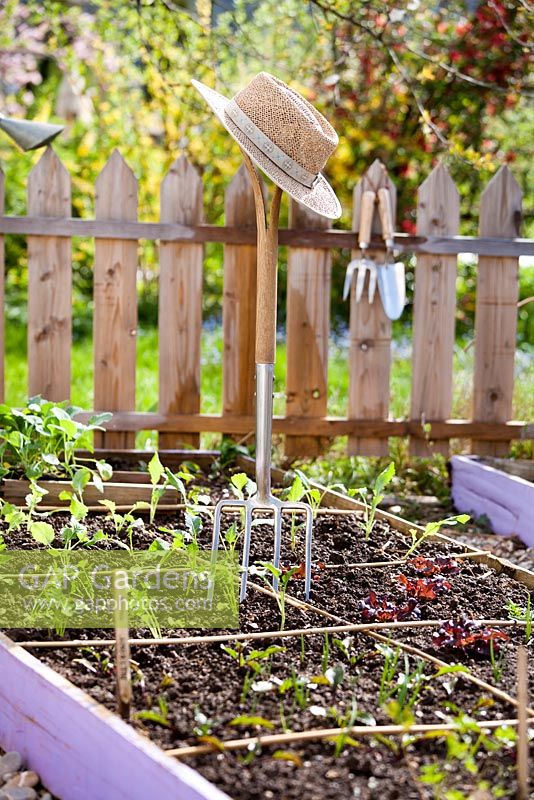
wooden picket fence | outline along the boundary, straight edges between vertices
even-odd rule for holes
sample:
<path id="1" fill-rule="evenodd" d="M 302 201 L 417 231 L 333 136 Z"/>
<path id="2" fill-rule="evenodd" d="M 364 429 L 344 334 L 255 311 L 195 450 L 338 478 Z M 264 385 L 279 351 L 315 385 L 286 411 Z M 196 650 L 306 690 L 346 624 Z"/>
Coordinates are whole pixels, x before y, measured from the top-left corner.
<path id="1" fill-rule="evenodd" d="M 72 218 L 70 177 L 52 149 L 48 148 L 28 178 L 28 216 L 0 218 L 0 303 L 3 310 L 3 236 L 16 233 L 27 235 L 29 282 L 28 319 L 28 391 L 59 402 L 70 396 L 72 236 L 94 237 L 94 409 L 115 412 L 107 432 L 99 435 L 98 445 L 108 448 L 134 448 L 136 430 L 158 430 L 160 449 L 199 445 L 200 432 L 219 432 L 241 438 L 254 431 L 255 219 L 251 187 L 244 167 L 237 172 L 226 193 L 226 226 L 203 224 L 203 187 L 199 175 L 184 157 L 178 158 L 161 184 L 161 222 L 151 223 L 137 221 L 137 179 L 117 151 L 113 153 L 95 183 L 95 220 Z M 396 234 L 396 247 L 417 255 L 413 332 L 413 374 L 410 420 L 390 420 L 391 325 L 376 294 L 374 302 L 350 300 L 349 387 L 346 418 L 327 417 L 327 376 L 330 311 L 331 250 L 337 247 L 352 249 L 358 255 L 356 234 L 362 190 L 387 186 L 395 200 L 395 189 L 383 165 L 375 160 L 354 189 L 353 231 L 329 230 L 327 220 L 292 203 L 289 229 L 280 231 L 280 243 L 288 246 L 286 415 L 275 419 L 274 431 L 285 435 L 285 452 L 289 457 L 317 455 L 335 436 L 348 436 L 348 454 L 387 455 L 389 436 L 409 436 L 412 454 L 448 453 L 450 438 L 471 438 L 474 453 L 506 455 L 511 439 L 534 438 L 534 426 L 511 420 L 518 295 L 518 255 L 534 253 L 534 241 L 518 238 L 521 215 L 521 191 L 505 165 L 487 185 L 481 199 L 479 237 L 459 237 L 459 194 L 444 165 L 437 166 L 418 190 L 417 235 Z M 159 240 L 159 409 L 156 414 L 135 411 L 138 240 Z M 223 350 L 223 405 L 221 415 L 200 414 L 200 363 L 203 244 L 209 241 L 224 243 Z M 457 255 L 465 251 L 478 254 L 473 407 L 471 420 L 450 420 L 452 404 Z M 370 255 L 384 259 L 377 214 Z M 0 392 L 3 396 L 3 329 L 1 325 Z M 4 181 L 0 171 L 0 214 L 4 208 Z"/>

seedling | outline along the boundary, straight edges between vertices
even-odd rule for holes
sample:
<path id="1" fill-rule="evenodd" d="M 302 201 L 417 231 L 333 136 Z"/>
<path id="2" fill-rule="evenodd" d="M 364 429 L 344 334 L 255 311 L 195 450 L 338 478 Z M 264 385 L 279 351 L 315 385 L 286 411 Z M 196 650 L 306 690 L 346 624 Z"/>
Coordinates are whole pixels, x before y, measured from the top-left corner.
<path id="1" fill-rule="evenodd" d="M 439 576 L 432 579 L 417 579 L 413 582 L 402 573 L 396 577 L 396 579 L 408 596 L 416 598 L 419 600 L 432 600 L 436 599 L 438 595 L 452 588 L 452 584 L 446 580 L 443 576 Z"/>
<path id="2" fill-rule="evenodd" d="M 428 538 L 438 533 L 443 526 L 454 526 L 458 524 L 464 524 L 471 518 L 466 513 L 461 515 L 453 516 L 437 521 L 433 521 L 426 524 L 422 533 L 413 528 L 409 530 L 412 538 L 412 543 L 404 556 L 407 558 Z"/>
<path id="3" fill-rule="evenodd" d="M 158 709 L 154 708 L 140 711 L 135 713 L 135 718 L 142 721 L 147 721 L 164 727 L 169 728 L 171 724 L 168 717 L 169 711 L 167 702 L 163 696 L 158 696 Z"/>
<path id="4" fill-rule="evenodd" d="M 419 779 L 422 783 L 435 787 L 431 795 L 446 800 L 467 800 L 467 794 L 453 787 L 456 782 L 463 788 L 465 781 L 464 771 L 469 774 L 470 784 L 479 771 L 479 752 L 496 753 L 502 750 L 512 753 L 516 743 L 517 735 L 513 728 L 502 726 L 494 730 L 491 734 L 485 733 L 475 720 L 464 714 L 459 714 L 451 720 L 456 723 L 457 729 L 440 735 L 444 740 L 446 752 L 445 762 L 441 758 L 439 763 L 426 764 L 421 767 Z M 497 783 L 497 774 L 490 783 L 484 780 L 476 782 L 478 791 L 468 793 L 472 797 L 480 795 L 495 798 L 509 797 L 509 792 L 503 785 L 502 772 Z"/>
<path id="5" fill-rule="evenodd" d="M 360 746 L 359 742 L 350 736 L 350 730 L 355 724 L 357 720 L 363 720 L 364 715 L 358 712 L 357 705 L 355 698 L 353 696 L 350 709 L 344 715 L 335 711 L 335 717 L 337 725 L 346 729 L 330 740 L 334 742 L 334 755 L 336 758 L 341 755 L 346 745 L 356 747 Z"/>
<path id="6" fill-rule="evenodd" d="M 220 447 L 218 457 L 213 460 L 211 467 L 211 475 L 216 476 L 225 472 L 234 465 L 239 456 L 249 456 L 249 450 L 244 446 L 238 444 L 231 439 L 227 438 L 223 438 Z"/>
<path id="7" fill-rule="evenodd" d="M 128 550 L 133 551 L 134 547 L 133 538 L 135 531 L 144 529 L 144 522 L 142 518 L 134 516 L 134 511 L 148 508 L 149 504 L 143 501 L 139 501 L 133 505 L 130 511 L 120 515 L 116 510 L 116 506 L 115 502 L 109 499 L 105 499 L 98 502 L 107 509 L 115 528 L 116 537 L 113 541 L 119 547 Z M 127 543 L 121 538 L 125 533 L 127 537 Z"/>
<path id="8" fill-rule="evenodd" d="M 86 425 L 76 420 L 75 416 L 81 409 L 71 406 L 66 402 L 57 404 L 38 397 L 32 397 L 25 408 L 12 408 L 4 404 L 0 405 L 0 477 L 21 470 L 29 480 L 36 480 L 45 474 L 73 477 L 77 468 L 75 449 L 93 450 L 92 439 L 92 431 L 103 430 L 102 423 L 109 421 L 113 415 L 106 413 L 94 415 Z M 97 472 L 104 471 L 103 480 L 109 477 L 107 470 L 97 465 Z"/>
<path id="9" fill-rule="evenodd" d="M 246 644 L 237 641 L 234 649 L 226 645 L 221 645 L 221 649 L 228 654 L 231 658 L 235 660 L 240 668 L 245 668 L 251 670 L 256 673 L 262 672 L 262 666 L 259 662 L 271 659 L 274 654 L 279 653 L 286 652 L 286 648 L 282 646 L 274 645 L 268 647 L 262 650 L 254 649 L 246 653 Z"/>
<path id="10" fill-rule="evenodd" d="M 37 512 L 36 510 L 42 498 L 47 492 L 43 490 L 32 480 L 30 486 L 30 492 L 25 499 L 27 511 L 17 507 L 0 499 L 0 517 L 6 521 L 8 526 L 8 533 L 19 530 L 24 526 L 38 544 L 50 546 L 55 537 L 54 527 L 44 520 L 50 515 L 45 512 Z"/>
<path id="11" fill-rule="evenodd" d="M 209 719 L 204 713 L 200 711 L 199 707 L 195 705 L 194 714 L 194 719 L 196 724 L 193 730 L 194 734 L 198 737 L 206 736 L 212 733 L 212 729 L 215 724 L 214 720 Z"/>
<path id="12" fill-rule="evenodd" d="M 395 651 L 387 645 L 378 644 L 377 648 L 384 656 L 384 665 L 381 677 L 379 695 L 379 705 L 384 706 L 395 724 L 402 724 L 412 721 L 412 710 L 420 694 L 423 687 L 428 680 L 424 673 L 425 663 L 420 659 L 416 659 L 415 668 L 411 669 L 409 655 L 404 654 L 402 662 L 405 670 L 399 670 L 401 662 L 401 650 L 397 647 Z"/>
<path id="13" fill-rule="evenodd" d="M 509 637 L 504 632 L 494 628 L 487 627 L 476 621 L 463 617 L 457 620 L 450 620 L 444 623 L 432 636 L 433 644 L 439 648 L 449 648 L 463 650 L 471 650 L 482 655 L 490 655 L 490 648 L 493 648 L 494 653 L 499 653 L 500 641 L 507 641 Z"/>
<path id="14" fill-rule="evenodd" d="M 359 494 L 364 506 L 364 525 L 365 539 L 369 540 L 375 524 L 376 510 L 378 506 L 384 497 L 383 492 L 385 488 L 391 481 L 395 474 L 395 466 L 392 461 L 376 478 L 371 488 L 371 495 L 369 501 L 369 490 L 366 488 L 361 488 L 348 494 Z"/>
<path id="15" fill-rule="evenodd" d="M 439 575 L 446 574 L 451 575 L 460 572 L 460 564 L 452 558 L 439 555 L 431 558 L 427 558 L 418 554 L 417 556 L 407 562 L 416 572 L 426 577 L 430 577 L 434 575 Z"/>
<path id="16" fill-rule="evenodd" d="M 339 490 L 345 492 L 345 487 L 339 483 L 326 485 L 323 491 L 313 485 L 307 475 L 296 468 L 294 471 L 295 476 L 290 486 L 284 490 L 283 495 L 284 500 L 290 502 L 297 503 L 302 501 L 307 503 L 311 507 L 313 517 L 315 518 L 317 509 L 321 506 L 324 497 L 327 492 L 331 490 Z M 296 533 L 303 523 L 297 521 L 297 516 L 292 513 L 291 520 L 290 542 L 292 551 L 296 549 Z"/>
<path id="17" fill-rule="evenodd" d="M 325 670 L 324 675 L 327 680 L 329 685 L 336 689 L 341 685 L 345 677 L 345 670 L 341 664 L 336 664 L 336 665 Z"/>
<path id="18" fill-rule="evenodd" d="M 229 724 L 233 726 L 263 728 L 270 730 L 274 729 L 275 726 L 273 722 L 261 716 L 247 715 L 241 715 L 231 720 Z"/>
<path id="19" fill-rule="evenodd" d="M 291 580 L 298 569 L 297 567 L 287 570 L 278 569 L 270 562 L 258 562 L 260 566 L 254 565 L 248 569 L 251 575 L 258 575 L 270 589 L 271 585 L 267 572 L 278 578 L 278 590 L 275 594 L 275 598 L 277 603 L 280 614 L 280 631 L 284 630 L 286 617 L 286 596 L 288 585 Z"/>
<path id="20" fill-rule="evenodd" d="M 495 683 L 499 683 L 501 680 L 506 661 L 506 650 L 499 650 L 499 656 L 496 652 L 496 643 L 494 638 L 490 638 L 489 643 L 489 652 L 492 669 L 493 678 Z"/>
<path id="21" fill-rule="evenodd" d="M 525 641 L 528 645 L 532 635 L 533 617 L 531 606 L 531 597 L 530 593 L 527 593 L 527 599 L 525 609 L 509 599 L 507 606 L 508 613 L 510 618 L 525 622 Z"/>
<path id="22" fill-rule="evenodd" d="M 404 604 L 397 604 L 385 595 L 377 595 L 374 591 L 370 591 L 368 597 L 363 599 L 360 603 L 362 611 L 362 618 L 367 621 L 377 621 L 381 622 L 392 621 L 400 621 L 410 619 L 418 619 L 420 616 L 420 610 L 418 606 L 418 600 L 414 598 L 410 598 Z"/>
<path id="23" fill-rule="evenodd" d="M 300 502 L 305 494 L 305 489 L 300 475 L 296 475 L 291 485 L 285 494 L 285 499 L 291 502 Z M 291 518 L 290 541 L 291 550 L 295 552 L 296 546 L 296 535 L 299 525 L 297 522 L 297 515 L 292 513 Z"/>
<path id="24" fill-rule="evenodd" d="M 305 710 L 309 702 L 309 682 L 307 678 L 297 674 L 292 666 L 290 677 L 285 679 L 279 686 L 279 693 L 284 695 L 287 691 L 292 690 L 293 696 L 293 703 L 290 713 L 291 715 L 297 705 L 300 710 Z"/>

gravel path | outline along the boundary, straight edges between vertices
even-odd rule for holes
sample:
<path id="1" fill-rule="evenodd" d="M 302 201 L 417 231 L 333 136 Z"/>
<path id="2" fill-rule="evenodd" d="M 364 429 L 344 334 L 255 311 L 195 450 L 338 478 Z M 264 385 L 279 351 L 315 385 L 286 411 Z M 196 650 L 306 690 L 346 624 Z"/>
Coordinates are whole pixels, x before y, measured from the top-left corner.
<path id="1" fill-rule="evenodd" d="M 15 751 L 6 753 L 0 749 L 0 800 L 56 800 L 41 783 L 38 775 L 33 771 L 27 769 L 20 754 Z"/>

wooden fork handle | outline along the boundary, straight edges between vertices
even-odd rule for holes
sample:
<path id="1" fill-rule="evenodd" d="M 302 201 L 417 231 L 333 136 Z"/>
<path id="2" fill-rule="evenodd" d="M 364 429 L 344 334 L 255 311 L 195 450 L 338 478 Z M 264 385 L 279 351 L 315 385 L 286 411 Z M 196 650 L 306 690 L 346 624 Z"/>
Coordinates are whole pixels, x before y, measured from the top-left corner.
<path id="1" fill-rule="evenodd" d="M 382 227 L 382 235 L 388 249 L 392 250 L 394 245 L 394 233 L 391 198 L 389 190 L 383 187 L 378 190 L 379 210 Z"/>
<path id="2" fill-rule="evenodd" d="M 362 250 L 366 249 L 369 245 L 371 236 L 371 230 L 374 212 L 375 201 L 376 197 L 374 192 L 370 190 L 367 190 L 363 192 L 361 199 L 360 215 L 359 234 L 359 245 Z"/>

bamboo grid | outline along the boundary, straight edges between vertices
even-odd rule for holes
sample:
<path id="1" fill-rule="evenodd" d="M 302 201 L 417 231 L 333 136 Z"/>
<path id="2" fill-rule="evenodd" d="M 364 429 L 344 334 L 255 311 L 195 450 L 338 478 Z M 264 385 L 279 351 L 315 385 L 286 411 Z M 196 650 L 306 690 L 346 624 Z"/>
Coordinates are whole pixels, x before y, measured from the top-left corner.
<path id="1" fill-rule="evenodd" d="M 71 218 L 71 178 L 50 146 L 28 176 L 28 216 L 0 216 L 0 268 L 3 261 L 3 236 L 21 234 L 27 235 L 29 286 L 28 309 L 28 391 L 58 401 L 69 398 L 71 386 L 72 308 L 72 236 L 94 237 L 94 409 L 115 412 L 106 432 L 97 436 L 97 447 L 132 449 L 138 429 L 159 430 L 159 449 L 198 446 L 201 431 L 246 436 L 253 432 L 256 232 L 252 192 L 246 171 L 241 167 L 226 190 L 224 226 L 204 225 L 202 180 L 185 156 L 177 159 L 162 182 L 160 223 L 137 221 L 137 178 L 116 150 L 95 182 L 95 219 Z M 335 436 L 347 436 L 348 454 L 387 455 L 389 436 L 409 437 L 411 454 L 448 453 L 450 437 L 470 438 L 473 453 L 505 455 L 513 438 L 534 438 L 534 426 L 511 419 L 518 292 L 518 255 L 534 252 L 534 241 L 518 238 L 521 218 L 521 192 L 509 169 L 503 165 L 481 195 L 479 237 L 459 237 L 459 194 L 444 165 L 438 165 L 418 189 L 416 236 L 395 235 L 397 248 L 416 253 L 411 405 L 409 419 L 390 419 L 391 326 L 377 295 L 373 303 L 351 296 L 348 361 L 349 383 L 346 417 L 328 417 L 328 348 L 330 333 L 331 249 L 342 248 L 356 254 L 360 195 L 365 188 L 386 186 L 395 200 L 395 188 L 384 166 L 377 159 L 354 187 L 352 231 L 326 229 L 326 220 L 292 202 L 289 228 L 280 232 L 280 244 L 288 244 L 286 414 L 274 419 L 274 431 L 284 435 L 287 456 L 317 456 Z M 157 413 L 135 411 L 138 240 L 159 240 L 159 401 Z M 208 241 L 224 242 L 223 343 L 223 393 L 221 414 L 200 414 L 200 350 L 202 327 L 203 244 Z M 472 419 L 451 420 L 457 257 L 463 251 L 478 253 Z M 376 214 L 370 253 L 380 261 L 384 258 Z M 3 340 L 0 344 L 0 401 L 3 395 Z M 4 179 L 0 171 L 0 214 L 4 204 Z M 0 304 L 3 309 L 3 287 L 0 283 Z"/>

